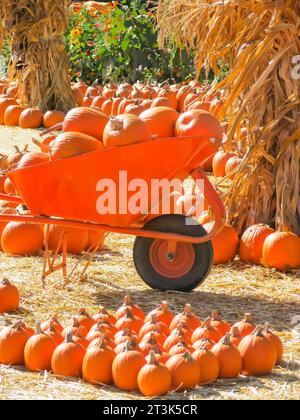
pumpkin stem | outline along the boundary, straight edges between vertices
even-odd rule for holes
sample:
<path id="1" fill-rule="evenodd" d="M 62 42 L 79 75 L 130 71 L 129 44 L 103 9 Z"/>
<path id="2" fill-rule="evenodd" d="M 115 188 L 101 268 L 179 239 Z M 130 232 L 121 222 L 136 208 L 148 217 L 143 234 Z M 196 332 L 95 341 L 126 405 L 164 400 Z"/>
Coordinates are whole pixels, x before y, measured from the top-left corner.
<path id="1" fill-rule="evenodd" d="M 252 314 L 250 313 L 246 313 L 244 316 L 244 317 L 243 321 L 249 323 L 253 324 L 252 319 Z"/>
<path id="2" fill-rule="evenodd" d="M 212 320 L 215 321 L 222 321 L 220 314 L 218 310 L 216 310 L 212 312 Z"/>
<path id="3" fill-rule="evenodd" d="M 266 333 L 270 333 L 271 332 L 270 328 L 270 324 L 266 322 L 264 325 L 264 332 Z"/>
<path id="4" fill-rule="evenodd" d="M 124 296 L 123 305 L 126 306 L 132 306 L 132 300 L 130 296 L 131 295 L 126 295 Z"/>
<path id="5" fill-rule="evenodd" d="M 161 310 L 164 312 L 168 310 L 169 308 L 169 303 L 166 301 L 162 301 L 161 306 Z"/>
<path id="6" fill-rule="evenodd" d="M 150 358 L 149 363 L 151 365 L 158 365 L 159 363 L 156 358 L 155 351 L 151 350 L 149 354 Z"/>
<path id="7" fill-rule="evenodd" d="M 233 337 L 237 338 L 241 338 L 238 327 L 233 326 L 230 331 L 230 335 Z"/>
<path id="8" fill-rule="evenodd" d="M 41 324 L 38 320 L 36 323 L 36 330 L 35 335 L 44 334 L 46 334 L 42 331 Z"/>
<path id="9" fill-rule="evenodd" d="M 32 141 L 35 145 L 39 147 L 42 152 L 47 153 L 51 151 L 51 147 L 32 137 Z"/>
<path id="10" fill-rule="evenodd" d="M 107 315 L 108 313 L 106 309 L 105 309 L 103 305 L 100 305 L 99 308 L 99 312 L 97 313 L 102 314 L 103 314 Z"/>
<path id="11" fill-rule="evenodd" d="M 158 321 L 156 313 L 153 313 L 151 316 L 150 324 L 156 324 Z"/>
<path id="12" fill-rule="evenodd" d="M 203 329 L 209 329 L 210 325 L 211 327 L 211 322 L 212 320 L 209 316 L 204 322 L 202 328 Z"/>
<path id="13" fill-rule="evenodd" d="M 123 352 L 132 350 L 132 347 L 131 340 L 127 340 L 125 344 Z"/>
<path id="14" fill-rule="evenodd" d="M 6 286 L 10 286 L 11 285 L 10 281 L 6 278 L 3 278 L 0 282 L 1 285 Z"/>
<path id="15" fill-rule="evenodd" d="M 264 330 L 264 326 L 260 325 L 256 327 L 256 329 L 250 334 L 252 335 L 260 337 L 261 337 L 265 336 L 263 334 Z"/>
<path id="16" fill-rule="evenodd" d="M 186 317 L 187 315 L 187 317 L 192 315 L 192 308 L 190 304 L 186 304 L 184 310 L 184 312 L 183 312 Z"/>
<path id="17" fill-rule="evenodd" d="M 230 333 L 228 333 L 218 342 L 221 344 L 226 346 L 231 347 L 233 346 L 230 339 Z"/>
<path id="18" fill-rule="evenodd" d="M 25 323 L 22 321 L 18 321 L 16 322 L 12 325 L 13 330 L 14 329 L 17 329 L 18 330 L 25 327 Z"/>
<path id="19" fill-rule="evenodd" d="M 77 318 L 75 317 L 72 318 L 73 324 L 72 326 L 76 328 L 79 328 L 80 326 L 80 324 Z"/>
<path id="20" fill-rule="evenodd" d="M 187 360 L 192 361 L 190 360 L 194 360 L 193 359 L 191 355 L 187 350 L 182 356 Z"/>
<path id="21" fill-rule="evenodd" d="M 67 343 L 75 343 L 72 336 L 71 330 L 67 331 L 66 337 L 64 342 Z"/>

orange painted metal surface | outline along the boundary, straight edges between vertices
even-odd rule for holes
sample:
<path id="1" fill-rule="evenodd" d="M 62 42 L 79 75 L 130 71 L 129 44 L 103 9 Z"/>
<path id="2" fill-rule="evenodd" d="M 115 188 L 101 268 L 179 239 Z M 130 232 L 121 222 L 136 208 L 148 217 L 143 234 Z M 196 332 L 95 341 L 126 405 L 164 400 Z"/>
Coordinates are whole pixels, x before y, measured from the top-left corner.
<path id="1" fill-rule="evenodd" d="M 45 164 L 32 166 L 24 169 L 11 171 L 8 175 L 33 216 L 59 217 L 67 220 L 86 221 L 92 222 L 113 227 L 128 227 L 139 221 L 150 210 L 151 204 L 151 181 L 164 179 L 171 180 L 176 178 L 183 182 L 192 172 L 196 168 L 203 164 L 217 150 L 217 145 L 213 144 L 209 138 L 187 137 L 165 139 L 95 152 L 67 159 L 59 160 Z M 120 215 L 119 208 L 120 203 L 119 194 L 126 194 L 127 185 L 121 185 L 119 178 L 121 171 L 127 171 L 127 184 L 136 179 L 143 179 L 148 187 L 149 192 L 142 203 L 143 211 L 138 214 L 131 214 L 125 207 Z M 97 203 L 101 192 L 97 191 L 98 182 L 104 179 L 110 179 L 116 186 L 117 207 L 116 214 L 100 214 L 97 210 Z M 128 203 L 135 192 L 128 192 L 123 202 Z"/>

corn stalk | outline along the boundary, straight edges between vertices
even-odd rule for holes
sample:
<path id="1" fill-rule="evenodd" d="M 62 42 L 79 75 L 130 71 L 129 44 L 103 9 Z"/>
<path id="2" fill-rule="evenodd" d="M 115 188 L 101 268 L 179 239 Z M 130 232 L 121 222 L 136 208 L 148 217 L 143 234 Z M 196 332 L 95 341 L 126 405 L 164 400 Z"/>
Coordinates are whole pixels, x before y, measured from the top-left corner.
<path id="1" fill-rule="evenodd" d="M 62 0 L 1 0 L 5 13 L 5 30 L 11 39 L 13 52 L 12 61 L 8 70 L 9 80 L 17 82 L 19 94 L 22 103 L 45 110 L 50 109 L 58 109 L 66 111 L 75 106 L 75 102 L 68 76 L 68 59 L 65 49 L 63 36 L 67 28 L 67 14 L 66 1 Z"/>
<path id="2" fill-rule="evenodd" d="M 228 209 L 228 217 L 240 233 L 248 226 L 258 222 L 275 224 L 278 229 L 288 229 L 300 234 L 300 81 L 295 73 L 294 57 L 300 54 L 300 0 L 295 0 L 159 0 L 156 11 L 159 33 L 159 42 L 162 48 L 174 41 L 195 52 L 195 63 L 198 73 L 204 66 L 207 70 L 212 69 L 217 76 L 225 65 L 230 66 L 229 74 L 220 82 L 215 82 L 213 88 L 219 91 L 225 90 L 224 99 L 225 103 L 217 116 L 221 119 L 228 119 L 230 128 L 229 141 L 240 134 L 241 126 L 247 126 L 249 134 L 246 140 L 241 140 L 247 153 L 231 187 L 225 198 Z"/>

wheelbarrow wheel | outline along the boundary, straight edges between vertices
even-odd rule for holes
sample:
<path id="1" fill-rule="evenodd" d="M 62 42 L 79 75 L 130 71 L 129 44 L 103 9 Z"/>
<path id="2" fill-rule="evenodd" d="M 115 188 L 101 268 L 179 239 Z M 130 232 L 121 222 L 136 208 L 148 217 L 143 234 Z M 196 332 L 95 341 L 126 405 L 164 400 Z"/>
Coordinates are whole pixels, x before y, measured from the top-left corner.
<path id="1" fill-rule="evenodd" d="M 168 255 L 168 241 L 165 240 L 137 237 L 134 244 L 133 255 L 135 267 L 138 273 L 145 283 L 154 289 L 187 292 L 191 291 L 204 281 L 210 272 L 213 261 L 213 249 L 211 241 L 200 244 L 177 243 L 174 259 Z M 196 237 L 203 236 L 207 234 L 206 230 L 199 224 L 183 215 L 178 215 L 177 214 L 160 216 L 152 220 L 145 225 L 143 229 L 182 234 Z"/>

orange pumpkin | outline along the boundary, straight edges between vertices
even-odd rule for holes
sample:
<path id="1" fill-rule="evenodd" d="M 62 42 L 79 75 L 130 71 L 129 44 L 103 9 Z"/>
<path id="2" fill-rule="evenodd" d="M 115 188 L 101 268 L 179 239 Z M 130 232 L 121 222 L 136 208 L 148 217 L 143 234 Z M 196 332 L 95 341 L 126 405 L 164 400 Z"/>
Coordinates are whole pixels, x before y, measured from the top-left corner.
<path id="1" fill-rule="evenodd" d="M 152 314 L 149 321 L 145 322 L 142 326 L 139 331 L 139 335 L 140 339 L 149 332 L 156 330 L 160 331 L 162 334 L 169 335 L 170 331 L 166 324 L 162 323 L 163 322 L 158 321 L 156 314 Z"/>
<path id="2" fill-rule="evenodd" d="M 17 169 L 22 169 L 26 167 L 40 164 L 44 164 L 49 162 L 49 155 L 45 153 L 37 152 L 29 152 L 22 156 L 20 160 L 17 165 Z"/>
<path id="3" fill-rule="evenodd" d="M 141 103 L 142 102 L 137 101 L 133 103 L 126 106 L 124 113 L 127 114 L 132 114 L 138 116 L 146 109 Z"/>
<path id="4" fill-rule="evenodd" d="M 211 340 L 206 338 L 202 338 L 193 343 L 193 347 L 196 351 L 197 350 L 201 348 L 205 345 L 205 347 L 209 350 L 211 350 L 214 346 L 216 343 Z"/>
<path id="5" fill-rule="evenodd" d="M 214 138 L 221 141 L 223 137 L 223 130 L 220 124 L 216 118 L 211 114 L 205 111 L 201 110 L 191 110 L 181 114 L 176 123 L 175 135 L 179 137 L 182 136 L 197 136 L 205 138 Z"/>
<path id="6" fill-rule="evenodd" d="M 212 237 L 212 243 L 214 251 L 214 264 L 216 265 L 221 264 L 225 264 L 231 261 L 235 258 L 237 251 L 239 242 L 239 238 L 237 233 L 233 227 L 229 224 L 225 224 L 225 225 L 221 232 L 217 234 L 213 239 Z M 204 225 L 204 227 L 209 233 L 213 228 L 213 222 L 208 224 Z"/>
<path id="7" fill-rule="evenodd" d="M 97 151 L 105 149 L 102 143 L 96 139 L 85 134 L 74 132 L 68 132 L 62 134 L 57 137 L 51 145 L 49 153 L 51 160 L 55 160 L 73 157 L 83 154 Z"/>
<path id="8" fill-rule="evenodd" d="M 143 354 L 146 356 L 155 348 L 158 347 L 161 349 L 162 349 L 157 342 L 155 338 L 155 334 L 151 332 L 150 331 L 150 335 L 148 339 L 146 340 L 144 339 L 140 342 L 139 347 Z"/>
<path id="9" fill-rule="evenodd" d="M 115 317 L 108 312 L 102 305 L 100 305 L 98 311 L 98 313 L 93 316 L 93 318 L 97 323 L 100 322 L 106 322 L 109 324 L 115 325 L 116 321 Z"/>
<path id="10" fill-rule="evenodd" d="M 162 138 L 173 137 L 175 134 L 175 126 L 180 113 L 170 108 L 164 107 L 157 107 L 155 108 L 151 108 L 147 110 L 140 114 L 140 118 L 144 121 L 147 127 L 150 134 L 158 138 Z"/>
<path id="11" fill-rule="evenodd" d="M 41 327 L 42 331 L 47 332 L 50 328 L 52 325 L 60 335 L 63 331 L 63 327 L 59 321 L 56 315 L 54 315 L 48 320 L 41 324 Z"/>
<path id="12" fill-rule="evenodd" d="M 240 334 L 239 330 L 238 328 L 233 326 L 230 330 L 230 340 L 233 345 L 234 345 L 237 349 L 240 343 L 243 338 Z"/>
<path id="13" fill-rule="evenodd" d="M 243 338 L 239 345 L 238 350 L 242 356 L 243 362 L 242 373 L 246 376 L 257 376 L 269 374 L 274 368 L 276 364 L 277 356 L 277 351 L 274 343 L 266 337 L 263 333 L 263 327 L 257 327 L 255 331 L 248 336 Z"/>
<path id="14" fill-rule="evenodd" d="M 92 103 L 92 107 L 97 108 L 99 108 L 100 111 L 104 102 L 105 102 L 105 98 L 102 96 L 96 96 L 95 98 L 94 96 Z"/>
<path id="15" fill-rule="evenodd" d="M 52 370 L 55 375 L 71 377 L 80 377 L 82 372 L 82 365 L 84 357 L 86 352 L 84 348 L 73 340 L 71 334 L 67 334 L 66 340 L 55 349 L 52 357 L 51 364 Z"/>
<path id="16" fill-rule="evenodd" d="M 169 309 L 169 305 L 167 301 L 162 301 L 161 305 L 157 308 L 152 311 L 146 316 L 145 321 L 146 322 L 150 321 L 152 315 L 155 314 L 157 318 L 158 321 L 163 323 L 169 327 L 174 317 L 174 316 L 173 312 Z"/>
<path id="17" fill-rule="evenodd" d="M 196 386 L 200 382 L 201 378 L 201 370 L 200 366 L 197 361 L 193 359 L 190 353 L 186 352 L 186 353 L 178 355 L 173 356 L 166 362 L 166 366 L 169 370 L 171 374 L 172 378 L 172 389 L 180 390 L 184 390 L 188 388 L 192 388 Z"/>
<path id="18" fill-rule="evenodd" d="M 55 125 L 64 121 L 65 117 L 65 113 L 61 111 L 55 110 L 50 110 L 45 113 L 43 117 L 43 125 L 46 129 L 50 128 Z"/>
<path id="19" fill-rule="evenodd" d="M 24 357 L 25 365 L 27 369 L 33 372 L 44 371 L 51 371 L 51 362 L 52 356 L 54 351 L 58 345 L 57 341 L 53 338 L 45 333 L 41 329 L 41 325 L 37 322 L 36 334 L 30 337 L 25 346 L 24 351 Z"/>
<path id="20" fill-rule="evenodd" d="M 219 311 L 215 310 L 212 314 L 212 318 L 210 323 L 212 327 L 219 331 L 222 335 L 223 336 L 230 331 L 230 327 L 228 323 L 224 320 L 221 317 Z"/>
<path id="21" fill-rule="evenodd" d="M 252 316 L 250 313 L 246 313 L 244 316 L 243 320 L 240 321 L 234 324 L 233 327 L 236 327 L 238 330 L 242 338 L 249 335 L 256 329 L 256 325 L 252 322 Z"/>
<path id="22" fill-rule="evenodd" d="M 219 373 L 219 362 L 217 356 L 208 349 L 206 345 L 204 345 L 192 354 L 193 359 L 200 365 L 201 375 L 199 383 L 203 385 L 214 382 L 218 379 Z"/>
<path id="23" fill-rule="evenodd" d="M 187 96 L 191 91 L 192 89 L 190 86 L 186 85 L 184 85 L 178 90 L 176 100 L 177 98 L 178 111 L 182 112 L 184 108 L 184 103 Z"/>
<path id="24" fill-rule="evenodd" d="M 106 99 L 103 104 L 101 108 L 102 112 L 107 116 L 110 116 L 112 113 L 113 102 L 113 98 L 109 98 L 111 99 Z"/>
<path id="25" fill-rule="evenodd" d="M 232 157 L 227 161 L 227 162 L 225 166 L 225 175 L 229 177 L 229 179 L 234 179 L 236 175 L 236 169 L 239 168 L 242 162 L 242 159 L 236 156 Z"/>
<path id="26" fill-rule="evenodd" d="M 13 255 L 27 256 L 32 255 L 37 255 L 42 250 L 43 244 L 43 232 L 40 225 L 28 223 L 20 222 L 9 222 L 4 229 L 1 238 L 1 242 L 3 251 L 8 254 Z"/>
<path id="27" fill-rule="evenodd" d="M 127 308 L 125 313 L 123 317 L 119 319 L 116 323 L 116 328 L 119 330 L 126 328 L 127 328 L 133 331 L 138 334 L 143 324 L 143 320 L 137 316 L 133 315 L 129 308 Z"/>
<path id="28" fill-rule="evenodd" d="M 42 126 L 43 118 L 43 114 L 41 110 L 33 108 L 27 108 L 20 114 L 19 121 L 19 126 L 24 129 L 28 128 L 32 129 L 41 127 Z"/>
<path id="29" fill-rule="evenodd" d="M 181 321 L 182 322 L 186 323 L 188 327 L 192 330 L 197 329 L 195 328 L 201 327 L 202 323 L 200 319 L 192 312 L 192 308 L 190 304 L 186 304 L 184 310 L 180 313 L 175 316 L 172 321 L 170 325 L 170 331 L 174 330 L 178 325 Z"/>
<path id="30" fill-rule="evenodd" d="M 194 330 L 191 340 L 192 344 L 198 341 L 199 340 L 205 339 L 210 340 L 216 343 L 223 337 L 223 333 L 219 330 L 213 327 L 211 323 L 211 318 L 207 318 L 204 322 L 203 325 Z"/>
<path id="31" fill-rule="evenodd" d="M 82 325 L 81 325 L 76 317 L 73 317 L 72 320 L 71 326 L 64 328 L 61 334 L 63 338 L 66 338 L 68 334 L 71 334 L 73 336 L 71 337 L 78 336 L 86 337 L 86 336 L 88 332 L 86 328 Z"/>
<path id="32" fill-rule="evenodd" d="M 104 129 L 109 119 L 106 115 L 97 108 L 79 107 L 80 108 L 75 108 L 68 112 L 65 118 L 63 125 L 63 129 L 64 133 L 72 132 L 81 133 L 94 138 L 98 140 L 102 141 Z"/>
<path id="33" fill-rule="evenodd" d="M 291 269 L 296 269 L 300 268 L 300 238 L 295 234 L 291 232 L 274 232 L 267 237 L 264 242 L 263 246 L 262 257 L 262 261 L 265 266 L 275 268 L 280 271 L 287 271 Z"/>
<path id="34" fill-rule="evenodd" d="M 237 156 L 233 153 L 226 153 L 222 151 L 218 151 L 214 156 L 212 165 L 213 171 L 215 177 L 224 177 L 226 174 L 226 165 L 229 160 L 233 157 Z"/>
<path id="35" fill-rule="evenodd" d="M 87 239 L 88 241 L 88 236 L 86 231 L 82 229 L 68 228 L 61 226 L 52 225 L 48 227 L 48 247 L 50 251 L 54 252 L 57 250 L 60 241 L 63 235 L 65 235 L 67 244 L 67 252 L 71 254 L 80 254 L 86 249 Z M 60 254 L 62 251 L 62 243 L 59 250 Z M 44 230 L 46 236 L 46 226 Z"/>
<path id="36" fill-rule="evenodd" d="M 0 314 L 14 311 L 18 309 L 20 301 L 19 291 L 18 291 L 17 287 L 10 283 L 8 279 L 3 279 L 1 280 L 0 281 Z"/>
<path id="37" fill-rule="evenodd" d="M 17 105 L 16 99 L 12 98 L 0 98 L 0 125 L 2 125 L 6 122 L 4 121 L 5 113 L 7 109 L 10 105 Z"/>
<path id="38" fill-rule="evenodd" d="M 116 117 L 111 116 L 110 120 L 106 126 L 103 135 L 103 142 L 105 147 L 110 147 L 123 146 L 136 143 L 146 142 L 151 140 L 146 124 L 138 117 L 134 115 L 129 114 L 126 114 Z"/>
<path id="39" fill-rule="evenodd" d="M 5 327 L 0 331 L 0 364 L 11 365 L 24 365 L 24 349 L 27 341 L 34 333 L 33 329 L 28 329 L 23 322 L 19 321 L 12 325 L 13 326 Z"/>
<path id="40" fill-rule="evenodd" d="M 154 351 L 150 351 L 150 358 L 148 363 L 142 367 L 138 375 L 138 387 L 141 394 L 145 396 L 150 397 L 158 396 L 166 394 L 171 389 L 172 381 L 172 377 L 169 369 L 162 364 L 158 362 Z"/>
<path id="41" fill-rule="evenodd" d="M 113 383 L 112 370 L 112 365 L 114 360 L 116 356 L 115 352 L 111 349 L 107 347 L 103 339 L 96 347 L 96 345 L 89 349 L 86 353 L 83 360 L 83 364 L 82 368 L 83 378 L 88 382 L 95 385 L 101 384 L 105 384 L 109 385 Z"/>
<path id="42" fill-rule="evenodd" d="M 283 356 L 284 352 L 283 344 L 280 338 L 274 333 L 270 330 L 270 328 L 269 324 L 266 323 L 264 326 L 263 333 L 263 335 L 271 341 L 272 341 L 275 346 L 276 350 L 277 358 L 276 362 L 277 364 L 281 364 L 283 360 Z"/>
<path id="43" fill-rule="evenodd" d="M 228 379 L 237 377 L 241 373 L 242 367 L 242 358 L 240 353 L 238 349 L 232 345 L 230 339 L 230 335 L 228 332 L 225 337 L 218 343 L 211 350 L 214 355 L 218 358 L 219 364 L 219 377 L 223 379 Z"/>
<path id="44" fill-rule="evenodd" d="M 75 101 L 79 108 L 80 107 L 83 105 L 83 101 L 84 95 L 82 92 L 82 88 L 75 85 L 71 87 L 73 95 Z"/>
<path id="45" fill-rule="evenodd" d="M 239 254 L 241 261 L 245 262 L 249 262 L 255 264 L 260 264 L 262 259 L 263 247 L 265 241 L 268 236 L 276 232 L 267 225 L 263 224 L 258 224 L 250 227 L 245 231 L 241 238 L 239 250 Z"/>
<path id="46" fill-rule="evenodd" d="M 134 391 L 138 389 L 138 375 L 141 369 L 146 363 L 144 356 L 140 352 L 133 350 L 131 350 L 129 341 L 127 342 L 127 346 L 125 350 L 116 356 L 113 362 L 112 367 L 113 380 L 116 386 L 120 389 L 126 391 Z"/>
<path id="47" fill-rule="evenodd" d="M 164 97 L 157 97 L 152 101 L 151 108 L 160 107 L 165 107 L 174 109 L 171 102 L 168 98 Z"/>
<path id="48" fill-rule="evenodd" d="M 82 325 L 86 330 L 86 331 L 90 331 L 91 328 L 95 325 L 96 325 L 96 321 L 92 318 L 86 310 L 85 308 L 80 308 L 80 309 L 77 315 L 76 316 L 77 319 L 81 326 Z"/>
<path id="49" fill-rule="evenodd" d="M 24 107 L 17 105 L 11 105 L 6 108 L 4 116 L 4 124 L 7 126 L 17 126 L 19 123 L 19 119 L 21 114 L 25 109 Z"/>
<path id="50" fill-rule="evenodd" d="M 123 304 L 117 310 L 115 314 L 115 316 L 117 320 L 124 316 L 124 313 L 125 315 L 127 309 L 129 308 L 132 314 L 142 319 L 143 320 L 145 319 L 145 315 L 143 311 L 138 305 L 133 302 L 131 297 L 129 295 L 125 295 L 124 297 Z"/>

